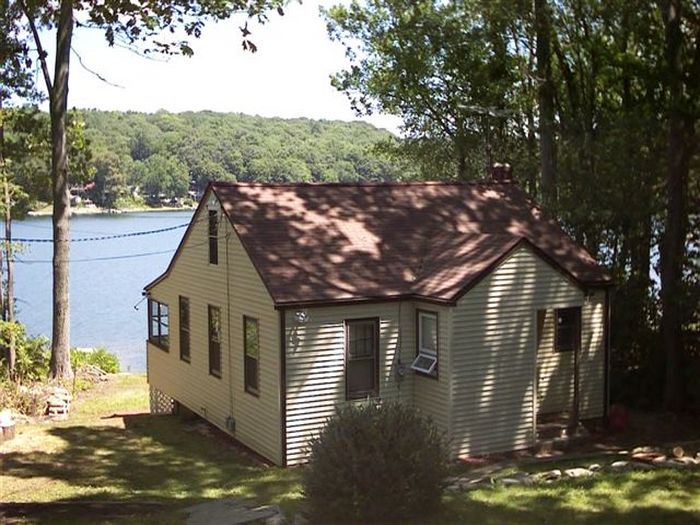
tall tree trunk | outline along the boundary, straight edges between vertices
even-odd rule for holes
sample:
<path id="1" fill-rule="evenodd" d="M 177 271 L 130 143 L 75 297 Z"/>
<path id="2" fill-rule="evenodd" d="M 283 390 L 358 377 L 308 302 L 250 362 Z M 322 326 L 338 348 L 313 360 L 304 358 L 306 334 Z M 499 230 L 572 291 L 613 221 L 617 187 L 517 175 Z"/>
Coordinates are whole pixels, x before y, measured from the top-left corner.
<path id="1" fill-rule="evenodd" d="M 6 253 L 7 279 L 6 290 L 6 296 L 7 320 L 14 323 L 15 317 L 13 281 L 14 279 L 13 272 L 13 260 L 12 237 L 12 201 L 9 182 L 6 176 L 3 181 L 4 191 L 5 213 L 4 221 L 5 225 Z"/>
<path id="2" fill-rule="evenodd" d="M 69 230 L 70 212 L 66 127 L 69 66 L 74 19 L 71 0 L 62 0 L 57 29 L 56 55 L 53 87 L 50 91 L 50 108 L 52 143 L 53 227 L 54 252 L 53 257 L 53 316 L 52 349 L 50 368 L 50 376 L 57 379 L 70 378 L 73 374 L 70 362 L 70 325 L 69 276 L 70 234 Z"/>
<path id="3" fill-rule="evenodd" d="M 5 114 L 3 112 L 2 98 L 0 96 L 0 175 L 4 179 L 6 179 L 8 175 L 6 172 L 4 149 Z M 0 248 L 0 319 L 7 320 L 4 298 L 3 283 L 4 270 L 3 259 L 3 250 Z M 12 366 L 8 369 L 12 372 Z"/>
<path id="4" fill-rule="evenodd" d="M 677 411 L 683 409 L 682 357 L 683 353 L 681 332 L 682 324 L 681 282 L 687 224 L 687 192 L 692 122 L 688 126 L 688 119 L 683 110 L 683 90 L 684 74 L 682 58 L 683 38 L 681 23 L 681 0 L 662 1 L 662 12 L 665 24 L 666 65 L 669 94 L 668 125 L 668 168 L 666 182 L 666 210 L 665 227 L 661 245 L 661 285 L 662 319 L 661 326 L 666 363 L 666 376 L 664 392 L 664 399 L 667 409 Z"/>
<path id="5" fill-rule="evenodd" d="M 3 180 L 7 181 L 8 175 L 5 170 L 6 169 L 4 157 L 4 129 L 5 115 L 3 114 L 2 99 L 0 97 L 0 174 Z M 3 286 L 2 282 L 4 275 L 2 249 L 0 249 L 0 319 L 7 320 L 4 297 Z M 5 354 L 9 377 L 12 378 L 14 375 L 15 361 L 15 355 L 14 344 L 10 344 L 5 350 Z M 9 241 L 5 241 L 8 242 L 7 246 L 9 246 Z"/>
<path id="6" fill-rule="evenodd" d="M 554 88 L 552 79 L 551 60 L 551 29 L 549 9 L 546 0 L 535 0 L 534 9 L 536 32 L 536 60 L 538 83 L 539 126 L 540 144 L 540 161 L 542 192 L 545 205 L 550 206 L 556 206 L 556 178 L 555 155 L 554 126 Z"/>
<path id="7" fill-rule="evenodd" d="M 13 261 L 12 238 L 12 218 L 11 214 L 12 206 L 9 182 L 6 174 L 3 181 L 4 191 L 5 213 L 4 219 L 5 223 L 6 260 L 7 272 L 6 300 L 7 316 L 7 321 L 12 323 L 15 321 L 13 279 Z M 16 352 L 14 334 L 10 332 L 9 346 L 7 349 L 8 368 L 10 373 L 10 377 L 14 377 L 14 373 L 16 357 Z"/>

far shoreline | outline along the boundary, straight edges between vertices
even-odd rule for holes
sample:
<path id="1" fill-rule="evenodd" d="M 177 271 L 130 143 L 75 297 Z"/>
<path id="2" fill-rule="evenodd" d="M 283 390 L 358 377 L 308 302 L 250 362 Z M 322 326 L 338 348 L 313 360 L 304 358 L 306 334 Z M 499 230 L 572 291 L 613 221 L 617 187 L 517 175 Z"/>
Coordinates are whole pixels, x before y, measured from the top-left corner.
<path id="1" fill-rule="evenodd" d="M 179 207 L 165 207 L 158 207 L 118 208 L 111 209 L 95 207 L 96 208 L 78 207 L 71 207 L 71 215 L 116 215 L 132 213 L 170 212 L 194 211 L 196 208 L 195 206 L 189 207 L 185 206 Z M 40 210 L 35 210 L 29 211 L 27 215 L 31 217 L 50 217 L 54 211 L 51 205 Z"/>

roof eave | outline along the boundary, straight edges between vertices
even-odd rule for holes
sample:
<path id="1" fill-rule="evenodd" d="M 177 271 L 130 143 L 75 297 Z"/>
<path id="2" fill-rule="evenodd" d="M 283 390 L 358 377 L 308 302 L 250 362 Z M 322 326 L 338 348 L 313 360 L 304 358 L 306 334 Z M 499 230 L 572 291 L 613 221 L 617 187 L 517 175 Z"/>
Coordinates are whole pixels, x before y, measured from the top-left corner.
<path id="1" fill-rule="evenodd" d="M 325 307 L 368 304 L 388 302 L 411 301 L 417 301 L 446 306 L 454 306 L 455 302 L 449 299 L 421 295 L 419 294 L 397 294 L 384 296 L 367 296 L 350 298 L 328 299 L 323 299 L 304 301 L 275 301 L 275 310 L 295 308 Z"/>

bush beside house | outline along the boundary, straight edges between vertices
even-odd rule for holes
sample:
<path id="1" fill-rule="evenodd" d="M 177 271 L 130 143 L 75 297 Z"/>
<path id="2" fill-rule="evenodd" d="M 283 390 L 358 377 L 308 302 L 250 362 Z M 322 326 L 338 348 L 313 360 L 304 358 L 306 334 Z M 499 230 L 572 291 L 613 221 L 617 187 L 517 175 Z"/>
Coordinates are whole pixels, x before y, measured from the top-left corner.
<path id="1" fill-rule="evenodd" d="M 303 474 L 303 488 L 313 517 L 325 521 L 378 522 L 382 523 L 410 517 L 415 518 L 433 510 L 439 505 L 447 474 L 449 453 L 444 434 L 437 429 L 429 418 L 422 415 L 413 408 L 396 403 L 368 404 L 342 406 L 310 446 L 310 462 Z"/>

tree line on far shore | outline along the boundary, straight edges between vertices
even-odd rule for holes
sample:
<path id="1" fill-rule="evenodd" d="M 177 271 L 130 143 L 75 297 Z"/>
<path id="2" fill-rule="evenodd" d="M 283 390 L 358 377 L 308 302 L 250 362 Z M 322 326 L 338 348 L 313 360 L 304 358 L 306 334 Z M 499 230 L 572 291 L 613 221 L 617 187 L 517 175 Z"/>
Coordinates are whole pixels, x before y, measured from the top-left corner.
<path id="1" fill-rule="evenodd" d="M 384 155 L 380 148 L 397 140 L 392 134 L 366 123 L 300 119 L 267 118 L 240 114 L 205 112 L 172 113 L 164 111 L 146 113 L 86 110 L 75 110 L 70 113 L 68 135 L 74 165 L 71 169 L 73 186 L 87 188 L 82 194 L 101 207 L 115 208 L 183 199 L 200 194 L 210 180 L 274 182 L 345 182 L 402 180 L 417 176 L 407 165 Z M 25 192 L 16 212 L 20 216 L 37 203 L 51 201 L 49 116 L 35 108 L 19 108 L 7 119 L 6 140 L 16 180 Z"/>

